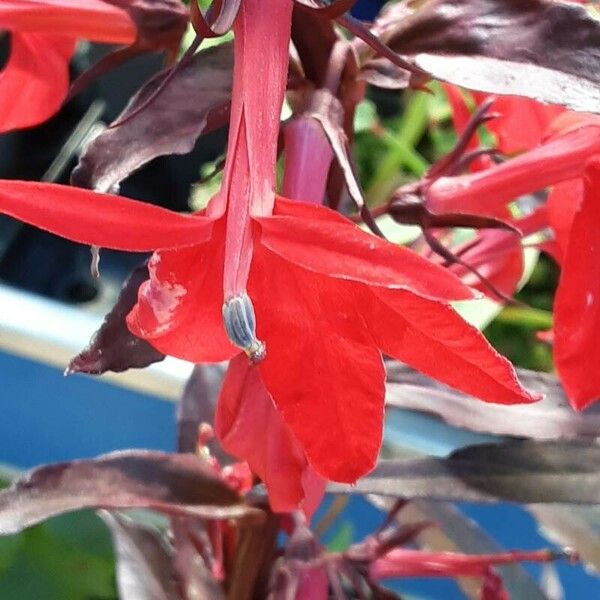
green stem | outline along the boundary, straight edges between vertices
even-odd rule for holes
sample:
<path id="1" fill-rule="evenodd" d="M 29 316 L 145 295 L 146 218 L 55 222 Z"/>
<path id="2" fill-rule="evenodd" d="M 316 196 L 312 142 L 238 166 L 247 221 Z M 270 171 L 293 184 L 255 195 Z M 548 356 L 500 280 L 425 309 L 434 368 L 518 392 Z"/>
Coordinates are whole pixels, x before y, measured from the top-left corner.
<path id="1" fill-rule="evenodd" d="M 503 309 L 496 318 L 496 321 L 505 324 L 519 326 L 537 330 L 552 328 L 553 323 L 552 312 L 540 309 L 509 306 Z"/>

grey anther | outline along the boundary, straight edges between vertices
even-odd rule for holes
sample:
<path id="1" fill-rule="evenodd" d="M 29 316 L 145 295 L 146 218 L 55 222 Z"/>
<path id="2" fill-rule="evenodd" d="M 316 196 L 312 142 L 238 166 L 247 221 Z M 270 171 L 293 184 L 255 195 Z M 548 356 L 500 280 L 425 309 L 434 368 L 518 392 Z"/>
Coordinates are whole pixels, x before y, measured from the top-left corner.
<path id="1" fill-rule="evenodd" d="M 258 362 L 264 359 L 266 355 L 266 349 L 265 344 L 256 338 L 256 320 L 252 302 L 246 292 L 238 295 L 228 298 L 223 305 L 223 316 L 225 328 L 228 336 L 232 343 L 242 349 L 248 356 L 252 362 Z"/>

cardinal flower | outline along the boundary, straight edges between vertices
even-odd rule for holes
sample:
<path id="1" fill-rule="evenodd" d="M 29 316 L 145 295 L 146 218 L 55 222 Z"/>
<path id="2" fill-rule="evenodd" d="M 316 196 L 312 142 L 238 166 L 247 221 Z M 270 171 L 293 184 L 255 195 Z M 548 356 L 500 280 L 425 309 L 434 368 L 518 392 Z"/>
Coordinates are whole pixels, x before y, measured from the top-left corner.
<path id="1" fill-rule="evenodd" d="M 571 403 L 577 409 L 584 408 L 600 398 L 600 379 L 593 375 L 599 372 L 597 347 L 600 322 L 597 300 L 599 293 L 596 274 L 600 258 L 596 253 L 600 243 L 598 234 L 600 174 L 598 167 L 600 159 L 600 118 L 596 115 L 564 112 L 553 122 L 544 142 L 531 150 L 500 165 L 470 175 L 440 178 L 425 189 L 425 203 L 431 212 L 460 212 L 505 218 L 507 204 L 523 194 L 553 186 L 547 204 L 532 216 L 533 220 L 539 217 L 539 230 L 548 225 L 556 235 L 551 251 L 561 265 L 561 274 L 554 309 L 555 334 L 554 355 L 556 367 Z M 518 228 L 520 222 L 512 221 Z"/>
<path id="2" fill-rule="evenodd" d="M 504 403 L 532 402 L 536 399 L 519 385 L 510 363 L 496 353 L 479 332 L 466 324 L 446 301 L 471 298 L 473 293 L 455 275 L 410 251 L 363 232 L 343 216 L 324 207 L 278 197 L 274 191 L 279 118 L 287 76 L 292 3 L 275 0 L 244 0 L 235 23 L 235 61 L 229 146 L 222 188 L 201 215 L 185 216 L 123 198 L 55 185 L 5 181 L 0 184 L 0 211 L 82 243 L 134 251 L 157 250 L 149 262 L 150 279 L 141 286 L 138 302 L 127 319 L 131 331 L 163 352 L 198 363 L 228 360 L 244 351 L 273 404 L 311 468 L 325 478 L 351 482 L 374 466 L 382 438 L 385 373 L 381 353 L 388 354 L 434 377 L 486 401 Z M 265 444 L 267 422 L 261 431 L 251 417 L 252 394 L 228 405 L 238 412 L 251 444 Z M 252 448 L 238 451 L 251 456 Z"/>
<path id="3" fill-rule="evenodd" d="M 0 28 L 10 32 L 10 53 L 8 61 L 0 74 L 0 132 L 36 125 L 51 117 L 60 107 L 66 96 L 69 84 L 68 64 L 78 39 L 115 44 L 132 44 L 136 37 L 136 27 L 128 13 L 109 2 L 98 0 L 4 0 L 0 5 Z"/>
<path id="4" fill-rule="evenodd" d="M 587 163 L 583 180 L 583 193 L 575 205 L 574 214 L 561 266 L 561 273 L 554 305 L 554 356 L 556 367 L 569 398 L 575 407 L 581 409 L 600 399 L 600 354 L 597 349 L 600 339 L 600 280 L 598 276 L 600 261 L 600 155 Z"/>

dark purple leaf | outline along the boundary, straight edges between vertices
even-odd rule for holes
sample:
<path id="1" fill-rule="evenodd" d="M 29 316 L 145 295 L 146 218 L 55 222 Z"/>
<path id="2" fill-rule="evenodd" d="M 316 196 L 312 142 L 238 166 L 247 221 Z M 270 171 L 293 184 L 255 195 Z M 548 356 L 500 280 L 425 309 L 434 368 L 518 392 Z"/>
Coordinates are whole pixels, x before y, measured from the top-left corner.
<path id="1" fill-rule="evenodd" d="M 338 37 L 331 22 L 320 18 L 313 14 L 295 7 L 293 12 L 292 25 L 292 40 L 300 58 L 305 76 L 317 88 L 322 87 L 325 83 L 329 58 L 334 45 L 338 41 Z"/>
<path id="2" fill-rule="evenodd" d="M 129 330 L 126 324 L 126 317 L 136 303 L 138 289 L 142 282 L 149 278 L 146 264 L 135 268 L 125 282 L 113 308 L 105 317 L 103 324 L 94 335 L 86 348 L 70 361 L 66 374 L 76 373 L 101 374 L 108 371 L 121 372 L 131 368 L 143 368 L 153 363 L 163 360 L 165 356 L 154 348 L 147 342 L 134 336 Z"/>
<path id="3" fill-rule="evenodd" d="M 177 446 L 179 452 L 196 452 L 198 438 L 198 428 L 202 422 L 214 425 L 215 405 L 224 375 L 224 368 L 220 365 L 205 365 L 203 366 L 196 366 L 186 384 L 177 412 Z M 224 452 L 216 439 L 208 445 L 212 453 L 222 464 L 227 463 L 230 459 Z"/>
<path id="4" fill-rule="evenodd" d="M 411 84 L 411 73 L 392 63 L 387 58 L 375 58 L 365 62 L 360 71 L 359 78 L 374 86 L 386 89 L 399 90 L 406 89 Z"/>
<path id="5" fill-rule="evenodd" d="M 93 81 L 110 70 L 135 57 L 145 52 L 166 51 L 169 62 L 173 61 L 176 57 L 186 30 L 189 16 L 187 9 L 179 0 L 105 0 L 109 3 L 127 12 L 137 28 L 137 36 L 135 42 L 129 46 L 120 48 L 106 55 L 76 79 L 73 83 L 69 92 L 69 98 L 77 95 Z"/>
<path id="6" fill-rule="evenodd" d="M 99 515 L 104 521 L 112 535 L 116 558 L 116 575 L 119 598 L 123 600 L 183 600 L 178 590 L 177 576 L 173 564 L 172 550 L 157 530 L 135 522 L 121 515 L 107 511 L 100 511 Z"/>
<path id="7" fill-rule="evenodd" d="M 170 154 L 184 154 L 192 150 L 198 137 L 226 124 L 229 117 L 233 61 L 231 44 L 223 44 L 198 53 L 169 70 L 164 71 L 145 84 L 132 99 L 116 122 L 122 124 L 108 129 L 98 136 L 86 149 L 72 175 L 72 184 L 105 192 L 117 189 L 118 184 L 134 171 L 158 156 Z"/>
<path id="8" fill-rule="evenodd" d="M 0 534 L 13 534 L 56 515 L 86 508 L 120 509 L 125 508 L 144 508 L 172 515 L 186 515 L 209 519 L 224 519 L 249 516 L 261 516 L 261 512 L 243 505 L 240 496 L 230 488 L 199 457 L 189 454 L 169 454 L 156 451 L 131 450 L 108 454 L 94 459 L 53 464 L 36 469 L 0 493 Z"/>
<path id="9" fill-rule="evenodd" d="M 220 37 L 229 31 L 232 27 L 239 10 L 241 4 L 241 0 L 213 0 L 205 17 L 199 6 L 199 0 L 191 0 L 190 4 L 191 20 L 194 29 L 200 38 L 209 38 Z M 214 13 L 218 10 L 218 13 Z"/>
<path id="10" fill-rule="evenodd" d="M 544 102 L 560 104 L 576 110 L 600 112 L 600 21 L 594 18 L 580 5 L 552 0 L 434 0 L 384 32 L 383 41 L 399 55 L 411 57 L 419 68 L 436 78 L 469 88 L 491 93 L 511 94 L 529 97 Z"/>
<path id="11" fill-rule="evenodd" d="M 560 384 L 555 376 L 518 368 L 519 379 L 526 388 L 543 396 L 539 402 L 528 405 L 505 406 L 493 404 L 485 404 L 474 398 L 451 389 L 416 372 L 410 368 L 390 360 L 387 365 L 386 401 L 389 408 L 411 409 L 434 414 L 451 425 L 479 432 L 530 438 L 541 440 L 591 438 L 600 437 L 600 406 L 592 407 L 583 412 L 575 412 L 570 406 Z"/>
<path id="12" fill-rule="evenodd" d="M 174 56 L 178 50 L 188 22 L 189 14 L 187 9 L 180 0 L 105 0 L 106 2 L 126 11 L 136 25 L 138 34 L 135 46 L 143 50 L 168 49 Z"/>
<path id="13" fill-rule="evenodd" d="M 581 443 L 522 441 L 497 444 L 487 444 L 472 446 L 456 451 L 446 459 L 428 458 L 409 460 L 382 460 L 374 471 L 353 485 L 331 484 L 327 490 L 334 493 L 393 495 L 408 498 L 420 498 L 485 502 L 501 500 L 523 503 L 548 503 L 595 504 L 600 501 L 600 446 L 597 442 Z"/>

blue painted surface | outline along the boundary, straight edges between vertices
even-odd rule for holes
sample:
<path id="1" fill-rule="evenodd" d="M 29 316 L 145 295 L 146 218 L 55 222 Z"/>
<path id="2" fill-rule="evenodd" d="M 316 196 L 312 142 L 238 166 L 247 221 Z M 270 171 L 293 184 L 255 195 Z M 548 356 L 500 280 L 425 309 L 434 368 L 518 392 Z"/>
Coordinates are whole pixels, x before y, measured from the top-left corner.
<path id="1" fill-rule="evenodd" d="M 361 20 L 369 20 L 373 19 L 380 9 L 385 3 L 388 0 L 359 0 L 354 6 L 352 10 L 352 15 Z"/>
<path id="2" fill-rule="evenodd" d="M 90 377 L 76 376 L 65 378 L 58 369 L 0 352 L 0 373 L 2 377 L 0 396 L 0 462 L 24 469 L 45 463 L 89 457 L 124 448 L 152 448 L 170 451 L 174 450 L 175 428 L 174 407 L 172 403 L 111 385 Z M 478 523 L 505 548 L 533 549 L 552 546 L 539 534 L 534 520 L 527 512 L 514 505 L 493 505 L 461 504 L 461 509 Z M 398 414 L 386 426 L 386 438 L 402 445 L 440 455 L 445 454 L 461 444 L 489 441 L 489 436 L 478 436 L 448 427 L 424 415 Z M 404 594 L 429 599 L 459 600 L 462 596 L 458 588 L 450 579 L 405 579 L 396 583 L 395 589 Z M 560 563 L 557 569 L 567 592 L 566 600 L 576 600 L 600 597 L 600 581 L 579 567 Z M 359 541 L 374 531 L 384 516 L 361 497 L 352 499 L 341 520 L 352 522 L 353 541 Z M 527 565 L 534 578 L 539 578 L 540 569 L 537 565 Z M 335 527 L 323 540 L 329 542 L 336 533 Z M 325 510 L 331 499 L 326 499 L 321 511 Z"/>
<path id="3" fill-rule="evenodd" d="M 0 352 L 0 372 L 2 384 L 0 390 L 0 462 L 19 468 L 29 468 L 39 464 L 94 456 L 114 450 L 128 448 L 147 448 L 175 450 L 174 404 L 110 385 L 85 376 L 64 377 L 58 369 L 8 354 Z"/>
<path id="4" fill-rule="evenodd" d="M 547 539 L 540 534 L 535 519 L 525 510 L 515 505 L 485 505 L 473 503 L 462 503 L 458 506 L 464 514 L 479 523 L 499 544 L 508 549 L 514 549 L 533 550 L 541 548 L 554 547 Z M 600 598 L 600 579 L 592 574 L 587 573 L 581 565 L 570 565 L 564 561 L 558 561 L 556 565 L 562 584 L 566 592 L 566 600 L 583 600 Z M 523 565 L 538 582 L 541 574 L 541 566 L 529 563 Z"/>

